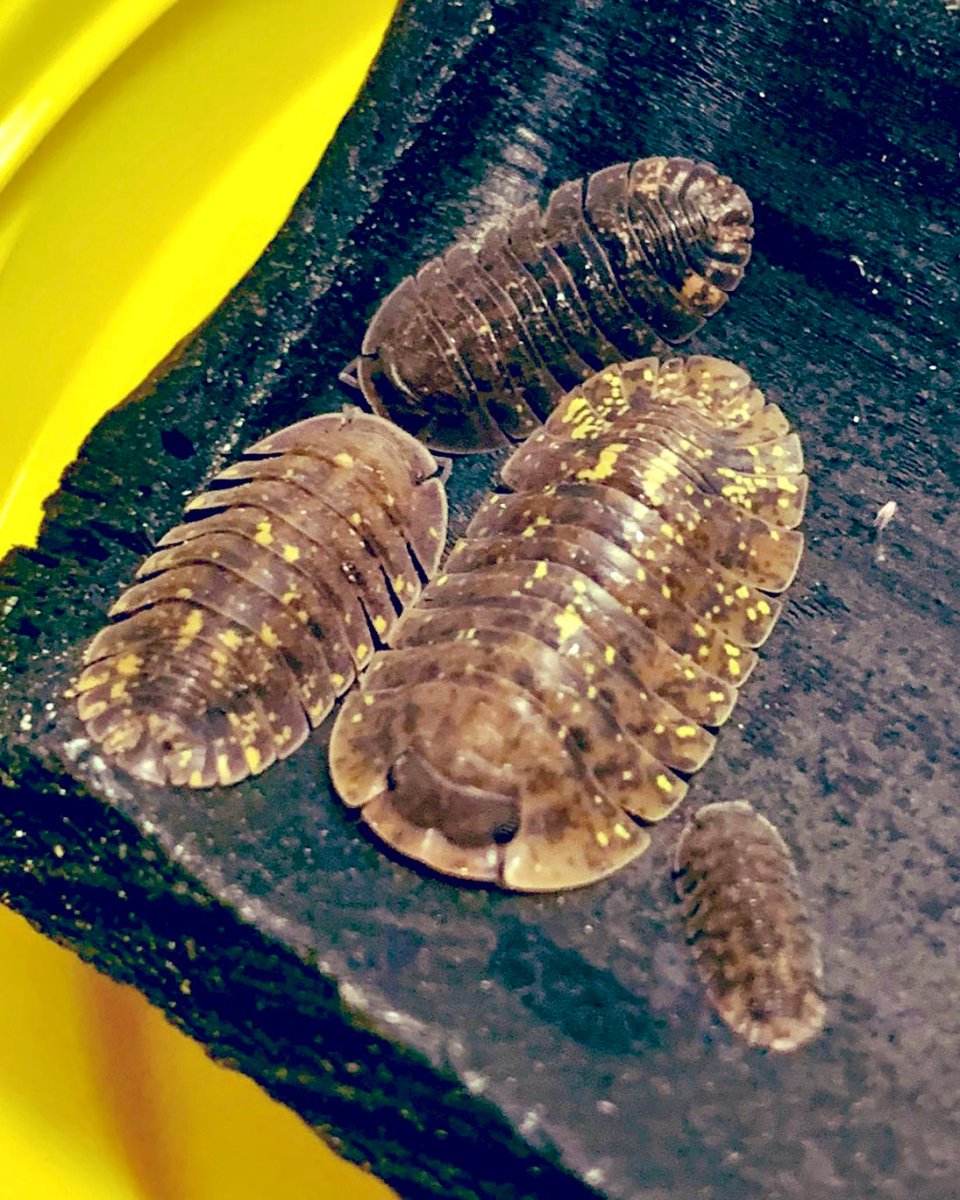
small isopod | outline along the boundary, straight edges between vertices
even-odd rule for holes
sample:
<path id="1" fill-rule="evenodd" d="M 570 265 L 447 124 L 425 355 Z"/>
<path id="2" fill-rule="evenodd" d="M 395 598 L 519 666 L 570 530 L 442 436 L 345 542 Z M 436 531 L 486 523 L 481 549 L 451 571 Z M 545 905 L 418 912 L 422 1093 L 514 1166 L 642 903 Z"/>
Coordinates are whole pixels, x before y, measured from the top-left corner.
<path id="1" fill-rule="evenodd" d="M 526 437 L 546 418 L 559 396 L 605 364 L 655 351 L 665 342 L 679 343 L 691 336 L 739 284 L 751 253 L 752 207 L 746 194 L 711 165 L 682 158 L 655 157 L 608 167 L 585 178 L 567 181 L 552 193 L 543 212 L 534 201 L 512 215 L 507 224 L 490 231 L 477 252 L 457 245 L 402 281 L 379 306 L 367 330 L 357 368 L 357 381 L 372 409 L 396 421 L 436 451 L 461 453 L 491 450 Z"/>
<path id="2" fill-rule="evenodd" d="M 676 882 L 689 941 L 712 1002 L 725 1023 L 750 1044 L 778 1051 L 792 1051 L 815 1037 L 823 1027 L 826 1010 L 820 987 L 822 970 L 819 952 L 809 925 L 796 872 L 788 847 L 773 825 L 744 801 L 709 804 L 698 811 L 680 836 L 675 859 Z"/>
<path id="3" fill-rule="evenodd" d="M 209 490 L 187 504 L 186 521 L 167 533 L 110 610 L 111 621 L 91 640 L 75 690 L 86 731 L 109 761 L 145 783 L 195 787 L 232 784 L 295 751 L 391 634 L 403 609 L 413 602 L 439 562 L 446 534 L 446 499 L 433 456 L 411 437 L 379 417 L 350 410 L 308 419 L 264 439 L 213 479 Z"/>

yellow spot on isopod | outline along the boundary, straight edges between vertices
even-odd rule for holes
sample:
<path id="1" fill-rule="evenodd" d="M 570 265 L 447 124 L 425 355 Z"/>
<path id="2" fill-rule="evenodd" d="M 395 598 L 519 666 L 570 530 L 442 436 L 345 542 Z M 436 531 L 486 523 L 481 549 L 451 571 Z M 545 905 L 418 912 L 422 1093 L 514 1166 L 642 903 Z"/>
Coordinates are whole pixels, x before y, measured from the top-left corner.
<path id="1" fill-rule="evenodd" d="M 115 666 L 116 672 L 121 675 L 128 677 L 136 675 L 143 661 L 142 657 L 139 656 L 134 653 L 130 652 L 118 658 Z"/>
<path id="2" fill-rule="evenodd" d="M 362 514 L 358 511 L 354 511 L 356 512 L 351 513 L 349 520 L 353 525 L 358 526 L 362 523 Z"/>
<path id="3" fill-rule="evenodd" d="M 724 643 L 724 651 L 732 658 L 738 658 L 742 652 L 739 647 L 731 643 Z"/>
<path id="4" fill-rule="evenodd" d="M 369 648 L 365 643 L 361 643 L 356 646 L 355 656 L 358 661 L 363 659 L 369 652 Z"/>
<path id="5" fill-rule="evenodd" d="M 598 691 L 595 685 L 589 684 L 587 691 L 587 697 L 592 700 L 595 699 L 598 694 Z"/>
<path id="6" fill-rule="evenodd" d="M 620 823 L 616 823 L 614 826 L 614 833 L 623 840 L 630 840 L 631 835 L 628 829 Z"/>
<path id="7" fill-rule="evenodd" d="M 748 588 L 744 585 L 740 585 L 736 590 L 735 594 L 738 598 L 743 599 L 749 598 L 750 593 Z"/>
<path id="8" fill-rule="evenodd" d="M 666 775 L 661 773 L 656 776 L 656 784 L 659 789 L 669 794 L 673 789 L 673 785 L 670 780 Z"/>
<path id="9" fill-rule="evenodd" d="M 199 633 L 203 626 L 203 612 L 199 609 L 193 609 L 181 625 L 178 632 L 180 638 L 191 640 Z"/>
<path id="10" fill-rule="evenodd" d="M 373 626 L 378 635 L 383 635 L 387 629 L 387 622 L 383 615 L 377 614 L 373 620 Z"/>
<path id="11" fill-rule="evenodd" d="M 539 560 L 536 565 L 533 574 L 533 579 L 541 579 L 547 576 L 548 570 L 548 565 L 546 560 Z"/>
<path id="12" fill-rule="evenodd" d="M 330 680 L 334 687 L 338 689 L 344 687 L 346 680 L 342 674 L 338 673 L 334 673 L 330 675 Z"/>
<path id="13" fill-rule="evenodd" d="M 609 844 L 610 839 L 605 831 L 599 830 L 596 834 L 596 839 L 598 843 L 602 848 L 606 848 Z"/>
<path id="14" fill-rule="evenodd" d="M 604 662 L 609 665 L 613 663 L 616 657 L 616 651 L 613 646 L 607 645 L 604 652 Z"/>
<path id="15" fill-rule="evenodd" d="M 693 738 L 697 731 L 696 727 L 692 725 L 681 725 L 676 727 L 675 733 L 679 739 L 686 739 Z"/>
<path id="16" fill-rule="evenodd" d="M 709 691 L 708 696 L 709 700 L 714 703 L 719 703 L 725 700 L 725 693 L 718 691 Z"/>
<path id="17" fill-rule="evenodd" d="M 757 604 L 758 611 L 764 616 L 769 615 L 772 610 L 770 604 L 765 600 L 760 600 Z"/>
<path id="18" fill-rule="evenodd" d="M 559 631 L 560 640 L 564 641 L 578 633 L 582 628 L 584 623 L 582 618 L 572 606 L 569 605 L 553 619 Z"/>
<path id="19" fill-rule="evenodd" d="M 300 551 L 297 546 L 288 543 L 283 545 L 283 557 L 286 562 L 291 563 L 297 561 L 300 555 Z"/>
<path id="20" fill-rule="evenodd" d="M 217 755 L 216 766 L 219 783 L 226 785 L 231 782 L 231 777 L 229 769 L 229 762 L 226 755 Z"/>
<path id="21" fill-rule="evenodd" d="M 602 449 L 594 467 L 581 470 L 577 474 L 576 478 L 588 481 L 600 481 L 608 478 L 613 474 L 619 454 L 628 449 L 627 443 L 612 443 Z"/>
<path id="22" fill-rule="evenodd" d="M 218 634 L 218 638 L 229 650 L 237 649 L 242 643 L 242 639 L 235 629 L 229 629 Z"/>
<path id="23" fill-rule="evenodd" d="M 407 586 L 405 578 L 402 574 L 397 576 L 393 582 L 394 589 L 397 595 L 401 595 Z"/>
<path id="24" fill-rule="evenodd" d="M 339 466 L 348 468 L 354 466 L 354 459 L 347 451 L 341 451 L 334 456 L 333 461 Z"/>
<path id="25" fill-rule="evenodd" d="M 363 714 L 360 712 L 355 712 L 351 717 L 351 723 L 355 724 L 359 724 L 363 719 Z"/>
<path id="26" fill-rule="evenodd" d="M 269 518 L 258 523 L 254 537 L 254 541 L 258 544 L 264 546 L 268 546 L 273 543 L 272 527 Z"/>
<path id="27" fill-rule="evenodd" d="M 260 770 L 262 762 L 260 751 L 254 746 L 246 746 L 244 749 L 244 756 L 248 767 L 251 772 L 255 774 Z"/>
<path id="28" fill-rule="evenodd" d="M 265 621 L 261 626 L 259 633 L 259 637 L 264 643 L 272 648 L 277 648 L 280 644 L 280 640 L 270 626 Z"/>

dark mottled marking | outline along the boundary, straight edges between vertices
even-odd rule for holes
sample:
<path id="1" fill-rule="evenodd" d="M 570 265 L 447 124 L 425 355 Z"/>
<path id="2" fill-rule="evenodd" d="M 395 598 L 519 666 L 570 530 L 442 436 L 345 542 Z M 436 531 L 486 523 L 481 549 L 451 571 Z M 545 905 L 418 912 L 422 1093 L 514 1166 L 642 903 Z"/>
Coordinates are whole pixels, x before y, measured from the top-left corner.
<path id="1" fill-rule="evenodd" d="M 782 608 L 773 595 L 792 580 L 803 547 L 797 524 L 807 491 L 800 445 L 779 409 L 767 404 L 744 371 L 724 361 L 696 356 L 662 361 L 652 358 L 608 368 L 563 398 L 541 428 L 513 453 L 501 475 L 514 492 L 489 495 L 437 577 L 402 617 L 388 651 L 380 652 L 337 718 L 330 746 L 331 776 L 342 797 L 392 846 L 442 872 L 522 890 L 552 890 L 584 884 L 608 874 L 644 850 L 650 840 L 644 824 L 662 819 L 683 799 L 688 777 L 709 758 L 715 739 Z"/>
<path id="2" fill-rule="evenodd" d="M 459 245 L 425 264 L 415 277 L 406 277 L 380 305 L 365 333 L 357 378 L 369 404 L 435 449 L 456 454 L 489 450 L 526 437 L 564 392 L 607 363 L 656 351 L 664 341 L 675 344 L 688 339 L 737 287 L 750 256 L 753 208 L 744 192 L 710 165 L 681 158 L 656 157 L 609 167 L 586 178 L 567 182 L 551 194 L 544 212 L 533 202 L 514 213 L 506 226 L 493 229 L 476 253 Z"/>
<path id="3" fill-rule="evenodd" d="M 381 418 L 349 410 L 305 420 L 261 441 L 213 479 L 209 490 L 187 504 L 187 521 L 168 532 L 109 612 L 114 619 L 89 644 L 75 691 L 87 732 L 108 760 L 144 782 L 195 787 L 234 783 L 293 753 L 392 634 L 399 617 L 438 566 L 446 534 L 446 499 L 434 459 L 420 443 Z"/>
<path id="4" fill-rule="evenodd" d="M 802 899 L 798 877 L 788 848 L 773 825 L 744 801 L 709 804 L 698 811 L 680 836 L 675 859 L 676 883 L 688 935 L 701 977 L 721 1018 L 750 1044 L 790 1052 L 816 1036 L 824 1026 L 825 1006 L 820 990 L 821 962 Z"/>

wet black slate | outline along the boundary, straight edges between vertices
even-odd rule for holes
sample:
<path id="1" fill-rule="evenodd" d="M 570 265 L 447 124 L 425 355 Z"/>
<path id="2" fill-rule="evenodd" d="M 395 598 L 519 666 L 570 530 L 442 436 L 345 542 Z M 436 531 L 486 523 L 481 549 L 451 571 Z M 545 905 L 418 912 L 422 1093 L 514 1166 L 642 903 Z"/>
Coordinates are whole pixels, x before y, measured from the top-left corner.
<path id="1" fill-rule="evenodd" d="M 0 886 L 4 900 L 114 976 L 134 983 L 218 1056 L 250 1073 L 352 1157 L 368 1162 L 406 1196 L 606 1196 L 639 1200 L 745 1200 L 817 1196 L 937 1199 L 952 1194 L 960 1164 L 960 1011 L 955 1002 L 960 927 L 957 702 L 958 484 L 955 359 L 958 336 L 960 17 L 941 1 L 736 3 L 422 3 L 404 6 L 371 80 L 283 231 L 251 274 L 143 396 L 103 420 L 51 503 L 38 550 L 11 554 L 2 567 Z M 807 559 L 759 668 L 685 806 L 742 795 L 776 823 L 796 854 L 823 943 L 830 1027 L 823 1039 L 791 1059 L 746 1050 L 710 1017 L 682 940 L 667 867 L 677 824 L 658 828 L 650 853 L 593 889 L 541 899 L 454 887 L 382 855 L 327 792 L 322 731 L 301 754 L 231 791 L 187 795 L 125 790 L 54 754 L 71 729 L 57 692 L 122 579 L 214 469 L 273 427 L 342 402 L 332 380 L 360 345 L 364 321 L 390 287 L 461 232 L 477 237 L 504 209 L 610 162 L 659 152 L 712 159 L 747 189 L 757 208 L 757 252 L 741 290 L 693 347 L 740 361 L 800 426 L 811 474 Z M 473 460 L 453 472 L 454 532 L 474 508 L 494 464 Z M 870 520 L 888 499 L 900 505 L 877 563 Z"/>

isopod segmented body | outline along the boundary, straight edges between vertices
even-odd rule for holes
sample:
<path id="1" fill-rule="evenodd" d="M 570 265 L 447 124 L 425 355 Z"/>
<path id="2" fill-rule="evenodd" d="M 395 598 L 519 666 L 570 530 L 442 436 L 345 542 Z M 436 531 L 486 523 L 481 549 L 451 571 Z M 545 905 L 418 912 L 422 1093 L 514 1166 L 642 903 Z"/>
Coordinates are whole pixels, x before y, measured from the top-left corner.
<path id="1" fill-rule="evenodd" d="M 410 436 L 380 418 L 351 410 L 301 421 L 252 446 L 243 458 L 214 477 L 210 489 L 187 504 L 187 521 L 168 532 L 109 612 L 114 619 L 91 640 L 76 688 L 80 718 L 106 758 L 135 777 L 150 783 L 197 787 L 231 783 L 261 771 L 298 748 L 370 659 L 377 644 L 389 637 L 403 608 L 413 602 L 442 556 L 446 529 L 446 499 L 433 456 Z"/>
<path id="2" fill-rule="evenodd" d="M 799 441 L 778 407 L 767 404 L 744 370 L 722 360 L 694 357 L 659 362 L 653 358 L 607 369 L 564 398 L 539 432 L 516 450 L 501 472 L 512 493 L 489 495 L 437 577 L 402 618 L 388 651 L 380 653 L 338 716 L 330 746 L 331 775 L 338 792 L 388 844 L 442 872 L 522 890 L 547 890 L 582 885 L 607 874 L 643 851 L 650 839 L 642 824 L 664 818 L 684 796 L 687 776 L 705 761 L 764 640 L 780 613 L 775 594 L 791 583 L 803 547 L 794 527 L 802 516 L 807 484 Z"/>
<path id="3" fill-rule="evenodd" d="M 680 836 L 675 859 L 676 881 L 688 935 L 700 974 L 722 1019 L 749 1043 L 780 1051 L 791 1051 L 818 1034 L 824 1024 L 825 1006 L 820 990 L 822 970 L 819 952 L 809 926 L 796 872 L 788 848 L 774 826 L 744 801 L 709 804 L 698 811 Z"/>
<path id="4" fill-rule="evenodd" d="M 453 453 L 489 450 L 526 437 L 545 418 L 561 395 L 605 364 L 655 351 L 663 340 L 676 344 L 691 336 L 739 284 L 750 255 L 753 210 L 745 193 L 711 165 L 682 158 L 656 157 L 618 164 L 560 186 L 551 195 L 543 213 L 535 202 L 517 211 L 506 226 L 491 230 L 477 252 L 458 245 L 402 281 L 380 305 L 365 334 L 357 377 L 368 403 L 435 449 Z"/>

